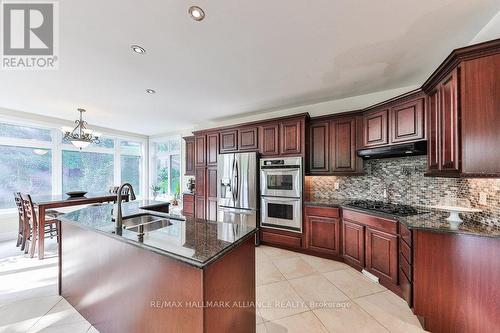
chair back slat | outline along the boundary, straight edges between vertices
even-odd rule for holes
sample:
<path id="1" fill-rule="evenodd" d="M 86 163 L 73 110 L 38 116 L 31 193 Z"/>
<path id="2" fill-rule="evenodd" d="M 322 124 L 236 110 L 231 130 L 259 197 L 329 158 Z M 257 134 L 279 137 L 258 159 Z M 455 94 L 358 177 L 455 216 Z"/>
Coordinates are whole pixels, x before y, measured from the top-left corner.
<path id="1" fill-rule="evenodd" d="M 28 194 L 21 194 L 22 204 L 23 202 L 24 212 L 27 220 L 28 220 L 31 227 L 32 228 L 36 227 L 37 223 L 37 217 L 33 202 L 31 196 Z"/>
<path id="2" fill-rule="evenodd" d="M 24 221 L 25 216 L 23 204 L 20 192 L 15 192 L 14 195 L 16 206 L 18 210 L 19 218 Z"/>

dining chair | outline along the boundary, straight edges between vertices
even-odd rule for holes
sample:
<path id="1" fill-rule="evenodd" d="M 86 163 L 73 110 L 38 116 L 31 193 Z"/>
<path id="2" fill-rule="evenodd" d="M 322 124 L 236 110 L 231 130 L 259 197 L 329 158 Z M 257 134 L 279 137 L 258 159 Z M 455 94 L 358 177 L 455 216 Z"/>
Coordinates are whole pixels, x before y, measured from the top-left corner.
<path id="1" fill-rule="evenodd" d="M 27 235 L 29 235 L 29 226 L 26 226 L 27 221 L 25 215 L 24 208 L 20 192 L 15 192 L 14 197 L 16 205 L 18 212 L 18 234 L 17 238 L 16 247 L 17 247 L 21 246 L 21 250 L 22 252 L 25 248 L 26 240 Z"/>
<path id="2" fill-rule="evenodd" d="M 36 248 L 36 244 L 38 240 L 38 228 L 44 228 L 44 234 L 50 236 L 50 238 L 57 237 L 57 242 L 61 241 L 59 237 L 60 233 L 60 221 L 51 214 L 46 216 L 45 221 L 43 226 L 39 225 L 37 211 L 29 194 L 21 194 L 22 203 L 24 208 L 24 212 L 27 222 L 28 222 L 26 227 L 29 231 L 29 233 L 25 232 L 26 236 L 24 241 L 29 242 L 29 249 L 25 246 L 25 253 L 30 252 L 30 257 L 33 258 L 35 253 Z"/>

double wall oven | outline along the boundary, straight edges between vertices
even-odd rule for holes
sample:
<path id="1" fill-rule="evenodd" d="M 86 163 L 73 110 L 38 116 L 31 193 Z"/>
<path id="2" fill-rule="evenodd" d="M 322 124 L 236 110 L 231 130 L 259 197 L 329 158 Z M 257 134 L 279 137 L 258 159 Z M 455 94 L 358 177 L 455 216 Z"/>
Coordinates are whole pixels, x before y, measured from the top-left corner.
<path id="1" fill-rule="evenodd" d="M 286 230 L 302 233 L 302 188 L 303 170 L 301 157 L 288 157 L 286 158 L 265 158 L 260 160 L 261 205 L 261 226 L 271 228 Z"/>

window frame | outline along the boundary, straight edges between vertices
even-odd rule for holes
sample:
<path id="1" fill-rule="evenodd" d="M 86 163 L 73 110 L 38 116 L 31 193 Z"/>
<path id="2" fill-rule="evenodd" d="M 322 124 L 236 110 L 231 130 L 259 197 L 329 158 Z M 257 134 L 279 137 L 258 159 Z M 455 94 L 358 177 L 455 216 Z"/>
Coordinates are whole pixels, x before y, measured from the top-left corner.
<path id="1" fill-rule="evenodd" d="M 52 158 L 52 194 L 57 195 L 62 193 L 62 179 L 63 175 L 62 160 L 62 154 L 63 150 L 76 151 L 80 150 L 71 144 L 62 143 L 63 135 L 59 127 L 68 125 L 68 123 L 55 123 L 43 122 L 0 116 L 0 123 L 18 126 L 25 126 L 49 130 L 51 131 L 52 142 L 33 139 L 27 139 L 4 137 L 0 137 L 0 145 L 28 148 L 35 148 L 51 150 Z M 114 148 L 96 147 L 90 146 L 82 150 L 86 152 L 113 154 L 113 181 L 115 185 L 121 183 L 121 141 L 133 141 L 141 144 L 140 154 L 122 154 L 126 155 L 140 156 L 141 160 L 140 171 L 140 192 L 143 196 L 148 193 L 148 180 L 149 176 L 148 171 L 148 138 L 137 137 L 111 133 L 104 131 L 99 127 L 99 131 L 103 133 L 102 137 L 114 140 Z M 0 215 L 6 214 L 10 214 L 16 211 L 16 208 L 0 209 Z"/>
<path id="2" fill-rule="evenodd" d="M 157 161 L 160 159 L 167 161 L 167 165 L 169 172 L 169 184 L 168 189 L 169 191 L 166 195 L 168 199 L 173 197 L 172 185 L 171 183 L 172 175 L 171 160 L 173 155 L 179 155 L 179 179 L 180 191 L 179 196 L 182 192 L 183 178 L 183 158 L 182 150 L 183 146 L 182 137 L 179 133 L 178 135 L 173 135 L 155 138 L 150 140 L 149 148 L 150 152 L 150 184 L 148 192 L 152 197 L 152 192 L 151 187 L 157 183 Z M 162 152 L 157 152 L 157 145 L 174 139 L 179 141 L 179 149 L 174 151 Z"/>

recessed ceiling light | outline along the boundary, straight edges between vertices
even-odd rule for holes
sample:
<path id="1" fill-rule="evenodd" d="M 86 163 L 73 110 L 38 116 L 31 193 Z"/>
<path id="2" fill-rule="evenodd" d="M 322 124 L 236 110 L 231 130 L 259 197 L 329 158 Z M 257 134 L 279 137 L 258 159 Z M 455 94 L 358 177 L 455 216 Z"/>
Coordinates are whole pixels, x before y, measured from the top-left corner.
<path id="1" fill-rule="evenodd" d="M 132 45 L 131 47 L 134 52 L 140 54 L 145 54 L 146 52 L 146 50 L 142 47 L 138 45 Z"/>
<path id="2" fill-rule="evenodd" d="M 205 14 L 203 10 L 200 7 L 196 6 L 191 6 L 188 11 L 188 12 L 193 19 L 197 21 L 200 21 L 204 19 L 205 18 Z"/>
<path id="3" fill-rule="evenodd" d="M 154 94 L 157 92 L 155 90 L 151 89 L 146 89 L 146 92 L 149 94 Z"/>

